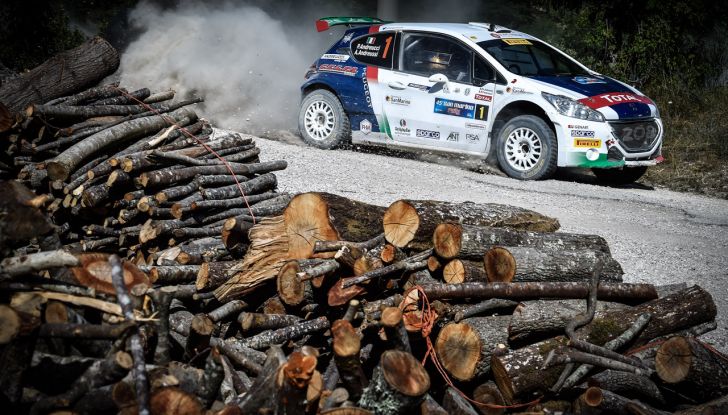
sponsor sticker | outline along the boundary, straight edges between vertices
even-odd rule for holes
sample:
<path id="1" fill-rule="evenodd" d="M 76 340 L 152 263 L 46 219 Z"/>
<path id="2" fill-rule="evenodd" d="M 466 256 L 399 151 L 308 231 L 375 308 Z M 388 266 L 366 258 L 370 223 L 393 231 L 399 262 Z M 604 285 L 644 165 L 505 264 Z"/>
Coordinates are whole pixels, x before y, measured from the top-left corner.
<path id="1" fill-rule="evenodd" d="M 475 143 L 480 141 L 480 138 L 478 134 L 475 134 L 467 133 L 465 136 L 467 142 L 470 143 Z"/>
<path id="2" fill-rule="evenodd" d="M 590 126 L 582 125 L 568 125 L 568 128 L 571 129 L 588 129 L 589 127 Z"/>
<path id="3" fill-rule="evenodd" d="M 345 44 L 350 42 L 353 36 L 353 32 L 345 35 L 342 39 L 342 43 Z"/>
<path id="4" fill-rule="evenodd" d="M 350 76 L 355 76 L 359 69 L 355 66 L 347 66 L 335 64 L 320 64 L 318 70 L 322 71 L 338 73 Z"/>
<path id="5" fill-rule="evenodd" d="M 372 130 L 372 126 L 371 122 L 367 119 L 365 119 L 360 122 L 359 128 L 360 126 L 360 131 L 366 135 L 368 135 Z"/>
<path id="6" fill-rule="evenodd" d="M 571 130 L 571 136 L 574 137 L 579 137 L 592 138 L 595 136 L 595 132 L 590 130 Z"/>
<path id="7" fill-rule="evenodd" d="M 576 77 L 572 79 L 577 83 L 586 85 L 591 84 L 604 84 L 607 82 L 605 81 L 597 78 L 584 76 L 576 76 Z"/>
<path id="8" fill-rule="evenodd" d="M 529 40 L 520 38 L 503 38 L 502 41 L 509 45 L 532 45 L 532 44 Z"/>
<path id="9" fill-rule="evenodd" d="M 364 94 L 366 103 L 367 103 L 368 108 L 372 108 L 371 97 L 367 79 L 367 69 L 365 66 L 362 70 L 362 77 L 361 77 L 363 85 Z"/>
<path id="10" fill-rule="evenodd" d="M 476 94 L 475 93 L 474 97 L 476 100 L 480 100 L 490 102 L 492 102 L 492 95 Z"/>
<path id="11" fill-rule="evenodd" d="M 601 140 L 597 139 L 578 138 L 574 138 L 574 147 L 579 148 L 597 148 L 601 147 Z"/>
<path id="12" fill-rule="evenodd" d="M 499 39 L 501 38 L 500 34 L 493 32 L 492 33 L 491 31 L 490 36 L 494 38 Z"/>
<path id="13" fill-rule="evenodd" d="M 487 125 L 483 124 L 473 123 L 467 123 L 464 125 L 468 128 L 472 129 L 485 130 L 487 129 Z"/>
<path id="14" fill-rule="evenodd" d="M 478 120 L 484 121 L 488 119 L 488 105 L 472 104 L 470 102 L 456 101 L 450 99 L 438 98 L 435 101 L 435 107 L 433 111 L 438 114 L 452 115 L 456 117 L 471 118 Z"/>
<path id="15" fill-rule="evenodd" d="M 322 59 L 333 60 L 339 62 L 343 62 L 349 59 L 350 55 L 340 54 L 325 54 L 321 57 Z"/>
<path id="16" fill-rule="evenodd" d="M 654 105 L 654 103 L 648 97 L 630 93 L 608 93 L 581 99 L 578 101 L 593 109 L 596 109 L 608 106 L 624 103 L 640 103 Z"/>
<path id="17" fill-rule="evenodd" d="M 425 138 L 427 138 L 439 140 L 440 136 L 440 133 L 436 131 L 417 129 L 416 132 L 416 137 Z"/>
<path id="18" fill-rule="evenodd" d="M 408 86 L 409 87 L 423 91 L 429 91 L 430 87 L 429 86 L 413 83 L 409 83 Z"/>
<path id="19" fill-rule="evenodd" d="M 387 103 L 398 105 L 400 105 L 407 106 L 411 104 L 411 101 L 409 99 L 400 97 L 398 96 L 391 96 L 387 95 L 385 99 L 386 99 Z"/>
<path id="20" fill-rule="evenodd" d="M 451 132 L 448 136 L 446 140 L 455 142 L 459 141 L 459 133 L 457 132 Z"/>
<path id="21" fill-rule="evenodd" d="M 398 135 L 411 136 L 411 129 L 408 128 L 406 120 L 402 119 L 399 122 L 399 126 L 395 126 L 394 131 L 395 135 Z"/>

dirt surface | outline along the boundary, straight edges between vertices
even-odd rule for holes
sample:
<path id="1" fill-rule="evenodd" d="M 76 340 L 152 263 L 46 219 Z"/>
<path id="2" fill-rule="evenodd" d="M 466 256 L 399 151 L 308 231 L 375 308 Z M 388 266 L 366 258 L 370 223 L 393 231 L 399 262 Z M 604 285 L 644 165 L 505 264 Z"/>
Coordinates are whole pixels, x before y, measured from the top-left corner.
<path id="1" fill-rule="evenodd" d="M 718 307 L 718 330 L 704 336 L 724 351 L 728 351 L 728 218 L 728 201 L 649 187 L 637 184 L 628 188 L 616 188 L 597 185 L 593 177 L 582 172 L 561 172 L 556 179 L 534 182 L 524 182 L 492 174 L 484 174 L 468 170 L 468 163 L 433 156 L 425 157 L 428 162 L 375 152 L 356 150 L 322 150 L 300 145 L 260 139 L 258 145 L 265 160 L 282 159 L 289 161 L 288 169 L 278 173 L 280 190 L 292 192 L 321 191 L 334 193 L 355 199 L 385 206 L 400 198 L 504 203 L 535 210 L 559 219 L 562 231 L 599 234 L 607 239 L 614 257 L 623 265 L 626 282 L 646 282 L 656 284 L 686 283 L 690 285 L 699 284 L 711 292 Z"/>

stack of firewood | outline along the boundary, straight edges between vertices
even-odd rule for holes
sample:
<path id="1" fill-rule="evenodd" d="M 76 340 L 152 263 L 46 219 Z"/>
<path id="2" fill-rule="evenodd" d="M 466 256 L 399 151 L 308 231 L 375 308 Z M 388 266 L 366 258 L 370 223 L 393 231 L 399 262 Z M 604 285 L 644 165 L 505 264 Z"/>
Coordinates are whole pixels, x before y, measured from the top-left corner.
<path id="1" fill-rule="evenodd" d="M 115 84 L 86 89 L 97 64 L 109 71 L 119 59 L 104 41 L 96 39 L 73 52 L 0 86 L 0 171 L 16 180 L 0 182 L 0 402 L 7 413 L 49 413 L 200 414 L 204 413 L 347 414 L 497 414 L 506 412 L 607 414 L 728 413 L 728 364 L 725 356 L 697 338 L 716 327 L 716 307 L 710 294 L 698 287 L 622 283 L 622 269 L 601 236 L 558 232 L 559 221 L 529 210 L 504 205 L 400 200 L 385 208 L 330 194 L 308 193 L 293 196 L 277 193 L 275 171 L 287 167 L 283 161 L 261 162 L 252 136 L 214 130 L 188 107 L 200 99 L 172 102 L 174 92 L 127 91 Z"/>
<path id="2" fill-rule="evenodd" d="M 535 212 L 505 205 L 399 200 L 386 209 L 330 194 L 308 193 L 294 196 L 280 215 L 262 219 L 248 231 L 249 247 L 241 261 L 204 263 L 205 278 L 150 278 L 151 268 L 110 256 L 51 251 L 7 258 L 0 264 L 0 291 L 8 301 L 0 309 L 4 395 L 14 406 L 37 414 L 66 408 L 77 412 L 170 413 L 368 413 L 585 413 L 722 413 L 728 404 L 728 367 L 724 356 L 696 337 L 715 328 L 716 307 L 710 294 L 698 287 L 627 284 L 603 237 L 557 232 L 559 222 Z"/>

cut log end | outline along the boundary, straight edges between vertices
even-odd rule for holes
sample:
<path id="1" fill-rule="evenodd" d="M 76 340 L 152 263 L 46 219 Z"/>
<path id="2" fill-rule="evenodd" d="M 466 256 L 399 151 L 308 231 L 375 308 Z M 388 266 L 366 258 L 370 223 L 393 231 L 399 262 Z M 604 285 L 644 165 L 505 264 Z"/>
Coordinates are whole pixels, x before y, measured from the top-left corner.
<path id="1" fill-rule="evenodd" d="M 69 167 L 59 162 L 53 161 L 49 161 L 46 165 L 46 169 L 48 173 L 48 177 L 52 180 L 60 180 L 64 181 L 70 176 L 70 171 Z"/>
<path id="2" fill-rule="evenodd" d="M 77 281 L 84 286 L 95 289 L 101 292 L 112 294 L 116 293 L 115 289 L 111 280 L 111 267 L 108 261 L 108 255 L 104 254 L 83 254 L 78 257 L 82 266 L 70 268 Z M 150 282 L 147 276 L 142 272 L 133 264 L 125 260 L 122 265 L 124 278 L 124 282 L 129 289 L 140 284 L 150 287 Z"/>
<path id="3" fill-rule="evenodd" d="M 293 306 L 297 306 L 301 304 L 305 297 L 305 283 L 298 275 L 300 268 L 297 261 L 289 261 L 280 268 L 277 280 L 277 288 L 280 299 L 286 304 Z"/>
<path id="4" fill-rule="evenodd" d="M 516 262 L 512 254 L 507 249 L 500 247 L 494 247 L 486 252 L 484 256 L 484 264 L 488 279 L 489 282 L 511 282 L 515 276 L 516 270 Z"/>
<path id="5" fill-rule="evenodd" d="M 288 258 L 295 259 L 305 259 L 313 256 L 313 248 L 317 240 L 340 240 L 339 235 L 330 223 L 327 203 L 321 196 L 315 193 L 306 193 L 294 197 L 290 202 L 284 213 L 284 220 L 289 240 Z"/>
<path id="6" fill-rule="evenodd" d="M 382 312 L 380 320 L 381 324 L 386 327 L 394 327 L 400 324 L 403 318 L 402 311 L 397 307 L 386 307 Z"/>
<path id="7" fill-rule="evenodd" d="M 386 241 L 397 247 L 405 247 L 414 237 L 420 225 L 420 218 L 415 208 L 408 202 L 401 200 L 393 203 L 384 213 L 383 222 L 384 232 Z"/>
<path id="8" fill-rule="evenodd" d="M 586 405 L 594 408 L 598 407 L 602 404 L 604 397 L 602 391 L 599 387 L 589 387 L 582 395 L 582 400 Z"/>
<path id="9" fill-rule="evenodd" d="M 6 344 L 13 340 L 20 330 L 21 324 L 21 320 L 17 313 L 11 308 L 4 305 L 0 305 L 0 344 Z"/>
<path id="10" fill-rule="evenodd" d="M 507 371 L 497 353 L 494 353 L 491 359 L 491 370 L 496 384 L 502 395 L 505 402 L 510 405 L 514 400 L 514 390 L 512 381 L 509 376 Z"/>
<path id="11" fill-rule="evenodd" d="M 454 259 L 447 263 L 443 269 L 443 278 L 445 282 L 452 284 L 456 284 L 461 283 L 465 281 L 465 269 L 463 263 L 458 259 Z"/>
<path id="12" fill-rule="evenodd" d="M 361 345 L 359 337 L 350 322 L 346 320 L 337 320 L 332 324 L 331 329 L 333 336 L 333 350 L 336 355 L 342 357 L 348 357 L 358 355 L 361 349 Z"/>
<path id="13" fill-rule="evenodd" d="M 481 341 L 477 333 L 468 324 L 462 323 L 450 323 L 443 328 L 439 334 L 436 343 L 435 348 L 441 362 L 445 369 L 457 379 L 465 381 L 472 379 L 475 373 L 476 367 L 480 358 Z"/>
<path id="14" fill-rule="evenodd" d="M 412 354 L 396 350 L 388 350 L 381 355 L 381 365 L 384 377 L 388 384 L 396 390 L 406 396 L 415 397 L 424 395 L 430 389 L 430 379 L 428 373 L 416 358 Z"/>
<path id="15" fill-rule="evenodd" d="M 683 337 L 673 337 L 661 345 L 657 352 L 655 359 L 655 367 L 660 378 L 667 383 L 677 383 L 685 379 L 689 373 L 692 361 L 692 350 L 687 340 Z"/>
<path id="16" fill-rule="evenodd" d="M 433 246 L 436 253 L 441 257 L 447 259 L 451 259 L 457 256 L 461 248 L 461 243 L 462 231 L 460 226 L 456 224 L 446 223 L 442 223 L 437 226 L 433 234 Z"/>

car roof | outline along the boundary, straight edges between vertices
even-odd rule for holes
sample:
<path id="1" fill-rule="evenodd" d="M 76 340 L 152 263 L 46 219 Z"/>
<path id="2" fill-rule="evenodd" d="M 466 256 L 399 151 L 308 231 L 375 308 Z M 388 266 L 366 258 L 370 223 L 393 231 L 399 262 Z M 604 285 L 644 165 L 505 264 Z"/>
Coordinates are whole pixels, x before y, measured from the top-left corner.
<path id="1" fill-rule="evenodd" d="M 391 30 L 408 30 L 423 31 L 446 34 L 457 37 L 463 36 L 477 43 L 483 41 L 506 38 L 512 38 L 537 39 L 530 35 L 500 26 L 487 23 L 474 22 L 466 23 L 405 23 L 395 22 L 385 24 L 381 26 L 380 31 Z"/>

